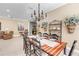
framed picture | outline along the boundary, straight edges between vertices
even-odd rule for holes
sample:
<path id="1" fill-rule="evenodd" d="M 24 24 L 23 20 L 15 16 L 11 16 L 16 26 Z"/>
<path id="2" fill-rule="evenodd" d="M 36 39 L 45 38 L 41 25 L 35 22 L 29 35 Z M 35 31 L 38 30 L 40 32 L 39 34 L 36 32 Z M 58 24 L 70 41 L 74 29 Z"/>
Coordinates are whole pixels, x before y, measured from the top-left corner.
<path id="1" fill-rule="evenodd" d="M 24 26 L 20 24 L 18 26 L 18 31 L 24 31 Z"/>
<path id="2" fill-rule="evenodd" d="M 47 22 L 43 22 L 42 24 L 42 28 L 46 29 L 48 24 Z"/>

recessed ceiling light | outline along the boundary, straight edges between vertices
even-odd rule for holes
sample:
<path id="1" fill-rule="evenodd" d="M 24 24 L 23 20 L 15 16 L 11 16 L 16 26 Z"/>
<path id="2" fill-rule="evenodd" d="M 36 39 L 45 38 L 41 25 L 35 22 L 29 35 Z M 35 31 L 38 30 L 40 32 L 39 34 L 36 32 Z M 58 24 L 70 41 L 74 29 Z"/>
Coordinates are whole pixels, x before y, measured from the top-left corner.
<path id="1" fill-rule="evenodd" d="M 6 9 L 6 12 L 10 12 L 10 9 Z"/>

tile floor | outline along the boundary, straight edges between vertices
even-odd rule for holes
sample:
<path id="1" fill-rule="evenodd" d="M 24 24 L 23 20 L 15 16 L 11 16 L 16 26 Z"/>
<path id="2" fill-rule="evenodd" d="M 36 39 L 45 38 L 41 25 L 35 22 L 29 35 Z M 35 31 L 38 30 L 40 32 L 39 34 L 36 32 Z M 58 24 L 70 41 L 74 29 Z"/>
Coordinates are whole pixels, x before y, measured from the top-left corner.
<path id="1" fill-rule="evenodd" d="M 23 49 L 23 41 L 22 37 L 14 37 L 13 39 L 7 40 L 0 39 L 0 56 L 24 56 L 25 55 Z"/>

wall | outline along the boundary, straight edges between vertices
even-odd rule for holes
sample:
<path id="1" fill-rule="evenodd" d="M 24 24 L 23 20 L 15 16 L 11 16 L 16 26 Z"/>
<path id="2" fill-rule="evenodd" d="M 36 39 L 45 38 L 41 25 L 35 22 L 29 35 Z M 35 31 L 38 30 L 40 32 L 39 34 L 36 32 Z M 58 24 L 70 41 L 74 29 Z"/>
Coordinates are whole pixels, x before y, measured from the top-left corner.
<path id="1" fill-rule="evenodd" d="M 20 19 L 16 19 L 6 18 L 0 17 L 1 27 L 1 31 L 6 31 L 6 30 L 10 31 L 14 31 L 14 35 L 19 35 L 18 29 L 18 25 L 19 23 L 23 24 L 26 29 L 28 29 L 29 21 L 28 20 Z"/>
<path id="2" fill-rule="evenodd" d="M 75 3 L 77 4 L 72 4 L 74 3 L 70 4 L 67 4 L 52 11 L 48 12 L 48 19 L 47 17 L 48 22 L 52 22 L 51 21 L 56 19 L 57 20 L 63 20 L 64 22 L 65 18 L 65 17 L 74 16 L 72 15 L 77 15 L 78 17 L 79 13 L 79 4 Z M 77 40 L 78 41 L 76 45 L 76 49 L 79 50 L 79 25 L 77 25 L 75 32 L 73 34 L 69 34 L 67 31 L 66 27 L 65 26 L 63 22 L 63 26 L 61 27 L 63 27 L 62 32 L 63 30 L 62 40 L 68 43 L 67 46 L 69 47 L 73 46 L 72 45 L 73 40 Z"/>

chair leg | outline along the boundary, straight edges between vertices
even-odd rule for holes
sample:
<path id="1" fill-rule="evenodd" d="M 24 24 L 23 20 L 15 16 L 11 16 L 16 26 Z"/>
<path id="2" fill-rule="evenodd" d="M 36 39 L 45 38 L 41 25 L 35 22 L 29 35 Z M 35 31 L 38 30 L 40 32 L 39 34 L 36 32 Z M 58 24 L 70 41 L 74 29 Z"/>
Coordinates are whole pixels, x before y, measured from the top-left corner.
<path id="1" fill-rule="evenodd" d="M 33 45 L 33 51 L 35 54 L 35 47 Z"/>
<path id="2" fill-rule="evenodd" d="M 28 50 L 26 48 L 25 51 L 26 57 L 28 54 Z"/>
<path id="3" fill-rule="evenodd" d="M 66 56 L 66 45 L 64 49 L 64 53 Z"/>
<path id="4" fill-rule="evenodd" d="M 42 56 L 42 50 L 40 50 L 40 56 Z"/>
<path id="5" fill-rule="evenodd" d="M 27 45 L 25 45 L 24 50 L 27 57 L 28 54 L 28 49 Z"/>
<path id="6" fill-rule="evenodd" d="M 30 50 L 29 48 L 30 52 L 29 51 L 30 55 L 31 57 L 31 43 L 30 46 Z"/>

